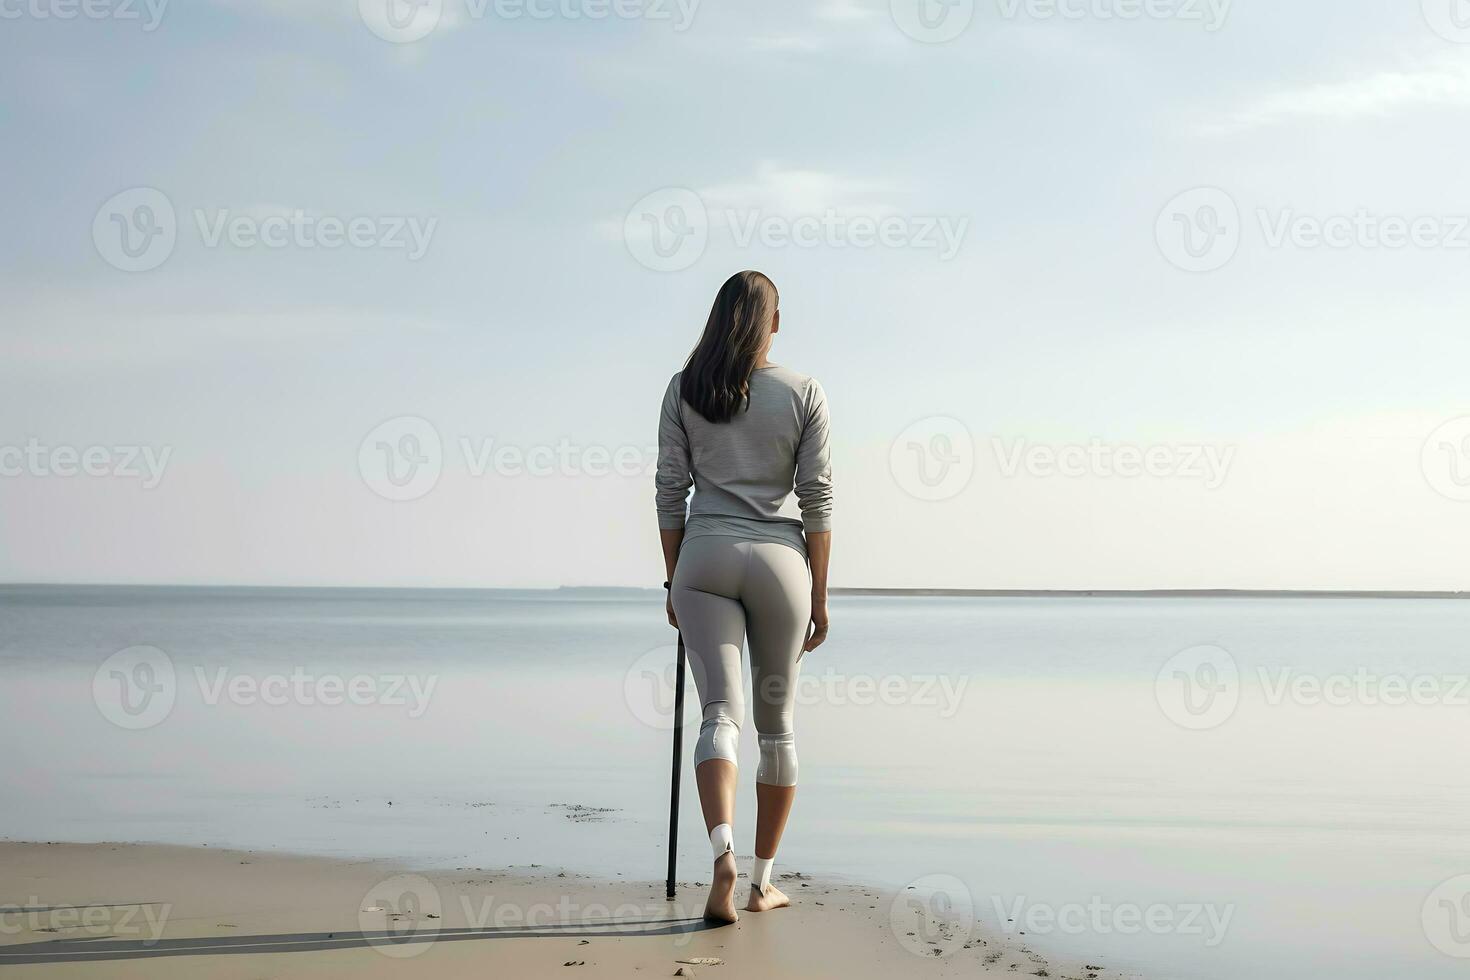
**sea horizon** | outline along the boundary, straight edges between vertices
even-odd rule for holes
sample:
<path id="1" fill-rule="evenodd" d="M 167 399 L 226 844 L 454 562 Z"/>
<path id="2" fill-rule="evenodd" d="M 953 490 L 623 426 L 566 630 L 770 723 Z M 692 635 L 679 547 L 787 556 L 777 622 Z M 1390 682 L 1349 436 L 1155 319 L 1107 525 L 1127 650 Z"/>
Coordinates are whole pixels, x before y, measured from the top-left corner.
<path id="1" fill-rule="evenodd" d="M 883 587 L 843 586 L 828 589 L 831 596 L 998 598 L 1229 598 L 1257 599 L 1286 598 L 1365 599 L 1470 599 L 1470 590 L 1410 590 L 1313 588 L 1291 589 L 1260 589 L 1244 587 L 1195 588 L 1093 589 L 1001 589 L 934 587 Z M 268 592 L 278 591 L 359 592 L 509 593 L 557 593 L 586 592 L 638 594 L 662 592 L 660 587 L 605 585 L 511 586 L 389 585 L 287 585 L 254 583 L 226 584 L 66 582 L 2 582 L 0 589 L 112 589 Z"/>

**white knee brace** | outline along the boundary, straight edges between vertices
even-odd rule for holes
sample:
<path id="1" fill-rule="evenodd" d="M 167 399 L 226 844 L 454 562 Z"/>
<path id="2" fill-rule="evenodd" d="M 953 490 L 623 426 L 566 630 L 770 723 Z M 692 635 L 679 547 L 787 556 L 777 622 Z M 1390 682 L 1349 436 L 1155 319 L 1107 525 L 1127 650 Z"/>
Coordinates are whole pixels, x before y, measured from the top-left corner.
<path id="1" fill-rule="evenodd" d="M 756 782 L 778 786 L 796 786 L 798 765 L 794 741 L 794 733 L 772 734 L 761 734 L 758 738 L 760 749 L 760 761 L 756 777 Z"/>
<path id="2" fill-rule="evenodd" d="M 738 764 L 738 751 L 740 728 L 739 721 L 730 714 L 728 701 L 715 701 L 704 707 L 703 718 L 695 751 L 695 765 L 713 759 L 721 759 Z"/>

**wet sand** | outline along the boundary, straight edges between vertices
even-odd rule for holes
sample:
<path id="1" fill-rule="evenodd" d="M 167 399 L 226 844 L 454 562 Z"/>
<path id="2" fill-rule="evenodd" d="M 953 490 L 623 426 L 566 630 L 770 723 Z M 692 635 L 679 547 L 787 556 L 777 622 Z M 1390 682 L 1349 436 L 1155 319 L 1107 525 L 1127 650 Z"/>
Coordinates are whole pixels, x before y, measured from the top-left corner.
<path id="1" fill-rule="evenodd" d="M 677 901 L 665 901 L 662 882 L 595 879 L 552 867 L 418 871 L 383 861 L 350 861 L 256 852 L 130 844 L 51 844 L 0 842 L 0 965 L 20 976 L 133 978 L 159 980 L 205 976 L 257 980 L 262 977 L 359 978 L 418 976 L 438 978 L 700 976 L 889 978 L 895 976 L 1039 976 L 1108 980 L 1124 975 L 1095 965 L 1058 963 L 1028 948 L 1024 937 L 986 933 L 985 926 L 945 919 L 942 905 L 855 884 L 786 872 L 778 884 L 794 899 L 792 908 L 742 916 L 736 925 L 715 927 L 702 921 L 703 884 L 683 882 Z"/>

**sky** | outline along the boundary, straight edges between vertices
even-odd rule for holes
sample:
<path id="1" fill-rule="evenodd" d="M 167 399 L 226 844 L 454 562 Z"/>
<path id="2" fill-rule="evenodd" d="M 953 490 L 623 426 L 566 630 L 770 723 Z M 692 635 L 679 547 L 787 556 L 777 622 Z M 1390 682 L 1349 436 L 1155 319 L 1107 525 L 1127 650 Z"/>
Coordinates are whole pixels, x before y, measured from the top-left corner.
<path id="1" fill-rule="evenodd" d="M 780 286 L 783 320 L 772 359 L 821 380 L 834 417 L 835 586 L 985 588 L 1470 589 L 1470 183 L 1470 5 L 1463 0 L 701 0 L 0 0 L 0 158 L 7 234 L 0 236 L 0 582 L 534 587 L 660 584 L 651 466 L 659 402 L 728 274 L 756 267 Z"/>

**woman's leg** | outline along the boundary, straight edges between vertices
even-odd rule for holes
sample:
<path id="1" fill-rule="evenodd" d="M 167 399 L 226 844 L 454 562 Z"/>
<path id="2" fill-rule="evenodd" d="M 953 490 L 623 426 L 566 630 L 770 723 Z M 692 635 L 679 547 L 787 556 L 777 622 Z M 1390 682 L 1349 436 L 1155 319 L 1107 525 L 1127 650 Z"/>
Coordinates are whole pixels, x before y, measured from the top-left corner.
<path id="1" fill-rule="evenodd" d="M 796 787 L 769 785 L 758 781 L 756 785 L 757 801 L 757 821 L 755 851 L 756 861 L 751 874 L 752 887 L 746 907 L 748 911 L 756 912 L 785 907 L 790 904 L 789 898 L 770 882 L 771 871 L 779 844 L 794 801 Z"/>
<path id="2" fill-rule="evenodd" d="M 714 855 L 712 884 L 704 915 L 717 921 L 734 922 L 737 918 L 734 895 L 737 873 L 733 845 L 733 828 L 740 724 L 744 710 L 740 668 L 741 651 L 745 636 L 745 611 L 735 596 L 746 559 L 742 543 L 734 539 L 705 538 L 686 542 L 681 551 L 671 587 L 672 599 L 702 708 L 702 721 L 695 751 L 695 778 Z"/>
<path id="3" fill-rule="evenodd" d="M 794 711 L 799 659 L 810 615 L 810 582 L 804 555 L 782 544 L 763 543 L 755 545 L 742 596 L 747 612 L 752 679 L 753 714 L 762 756 L 756 777 L 757 802 L 756 859 L 747 911 L 762 911 L 789 905 L 789 899 L 769 882 L 771 867 L 794 800 L 797 771 L 794 731 Z"/>
<path id="4" fill-rule="evenodd" d="M 719 758 L 704 761 L 695 767 L 695 777 L 714 855 L 710 889 L 704 913 L 705 918 L 716 922 L 731 923 L 738 921 L 735 893 L 738 875 L 737 861 L 733 848 L 734 803 L 737 785 L 737 765 Z"/>

